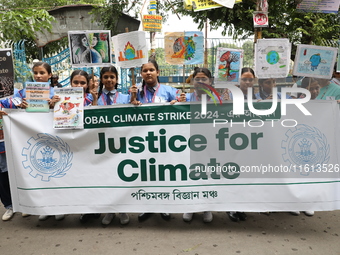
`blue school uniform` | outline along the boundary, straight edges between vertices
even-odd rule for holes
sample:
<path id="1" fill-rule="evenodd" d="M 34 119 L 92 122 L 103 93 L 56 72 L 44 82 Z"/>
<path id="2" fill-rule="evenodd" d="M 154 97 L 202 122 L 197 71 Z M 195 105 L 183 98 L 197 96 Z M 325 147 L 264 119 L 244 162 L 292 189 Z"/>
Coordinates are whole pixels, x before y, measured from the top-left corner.
<path id="1" fill-rule="evenodd" d="M 126 104 L 130 103 L 130 95 L 123 94 L 117 91 L 118 90 L 112 90 L 114 91 L 110 91 L 112 94 L 110 97 L 111 104 L 109 105 L 122 104 Z M 101 94 L 98 99 L 98 105 L 108 105 L 107 101 L 108 99 L 108 95 L 109 91 L 105 90 L 104 88 Z"/>
<path id="2" fill-rule="evenodd" d="M 84 103 L 84 107 L 85 106 L 91 105 L 93 101 L 93 97 L 91 93 L 85 93 Z"/>
<path id="3" fill-rule="evenodd" d="M 6 98 L 1 100 L 0 99 L 0 104 L 2 108 L 10 108 L 15 109 L 17 108 L 11 99 L 12 98 Z"/>
<path id="4" fill-rule="evenodd" d="M 142 98 L 140 94 L 141 90 L 137 93 L 137 100 L 144 104 L 147 103 L 161 103 L 170 102 L 174 100 L 177 100 L 177 92 L 178 90 L 170 86 L 158 84 L 158 85 L 153 88 L 147 87 L 147 85 L 144 85 L 146 86 L 139 88 L 144 90 L 144 95 Z"/>

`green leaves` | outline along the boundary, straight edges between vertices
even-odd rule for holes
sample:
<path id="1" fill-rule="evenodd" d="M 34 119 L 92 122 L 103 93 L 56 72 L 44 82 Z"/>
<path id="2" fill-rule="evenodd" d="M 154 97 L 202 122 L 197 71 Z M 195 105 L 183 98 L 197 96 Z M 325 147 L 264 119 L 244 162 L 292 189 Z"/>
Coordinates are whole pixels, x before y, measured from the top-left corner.
<path id="1" fill-rule="evenodd" d="M 0 29 L 3 35 L 1 39 L 6 40 L 18 41 L 22 39 L 34 39 L 35 31 L 40 31 L 43 29 L 51 30 L 51 22 L 55 19 L 49 15 L 47 11 L 42 9 L 38 10 L 30 9 L 24 10 L 13 10 L 4 12 L 0 12 L 0 18 L 2 21 L 0 24 Z"/>

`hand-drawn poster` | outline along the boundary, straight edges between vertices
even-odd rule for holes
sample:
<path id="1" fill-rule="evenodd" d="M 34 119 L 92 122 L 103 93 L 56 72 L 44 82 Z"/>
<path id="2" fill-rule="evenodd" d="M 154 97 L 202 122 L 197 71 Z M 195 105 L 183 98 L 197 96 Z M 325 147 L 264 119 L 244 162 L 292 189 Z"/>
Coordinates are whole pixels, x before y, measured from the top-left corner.
<path id="1" fill-rule="evenodd" d="M 48 102 L 50 93 L 50 84 L 47 82 L 26 82 L 26 100 L 28 104 L 28 106 L 26 109 L 27 112 L 49 112 L 49 106 Z"/>
<path id="2" fill-rule="evenodd" d="M 99 67 L 108 66 L 112 63 L 110 39 L 111 35 L 109 30 L 89 30 L 85 31 L 68 31 L 69 44 L 71 59 L 72 67 L 76 68 L 79 67 Z"/>
<path id="3" fill-rule="evenodd" d="M 319 46 L 299 44 L 297 47 L 295 59 L 294 64 L 293 75 L 327 79 L 331 79 L 333 72 L 336 59 L 337 52 L 337 48 Z"/>
<path id="4" fill-rule="evenodd" d="M 128 68 L 139 67 L 143 64 L 148 62 L 148 50 L 146 42 L 145 31 L 135 31 L 133 32 L 125 33 L 114 36 L 112 38 L 114 50 L 116 66 L 124 68 Z"/>
<path id="5" fill-rule="evenodd" d="M 257 40 L 255 47 L 255 71 L 257 78 L 284 78 L 288 76 L 289 70 L 290 59 L 291 51 L 291 44 L 288 39 L 282 38 L 284 39 L 261 39 Z"/>
<path id="6" fill-rule="evenodd" d="M 14 89 L 14 71 L 12 54 L 12 50 L 10 49 L 0 49 L 0 98 L 8 96 L 13 95 Z"/>
<path id="7" fill-rule="evenodd" d="M 243 61 L 243 50 L 232 49 L 228 48 L 217 48 L 216 62 L 215 67 L 215 86 L 218 88 L 223 88 L 227 85 L 234 84 L 239 84 L 240 76 L 240 70 L 242 69 Z"/>
<path id="8" fill-rule="evenodd" d="M 204 47 L 203 42 L 204 40 L 203 33 L 199 31 L 188 31 L 184 32 L 166 32 L 164 40 L 165 40 L 165 59 L 167 63 L 175 65 L 202 64 L 204 61 Z"/>
<path id="9" fill-rule="evenodd" d="M 83 88 L 76 87 L 72 88 L 56 88 L 54 93 L 60 97 L 60 101 L 55 104 L 54 109 L 54 116 L 53 127 L 56 129 L 83 129 L 84 111 L 83 107 L 84 103 L 84 95 Z"/>

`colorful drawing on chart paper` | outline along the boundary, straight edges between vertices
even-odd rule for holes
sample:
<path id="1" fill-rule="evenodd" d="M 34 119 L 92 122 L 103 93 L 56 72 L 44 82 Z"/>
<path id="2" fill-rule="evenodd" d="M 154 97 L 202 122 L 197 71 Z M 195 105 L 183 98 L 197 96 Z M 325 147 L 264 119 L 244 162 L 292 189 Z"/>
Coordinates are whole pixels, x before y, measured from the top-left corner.
<path id="1" fill-rule="evenodd" d="M 26 101 L 28 105 L 26 109 L 27 112 L 49 112 L 49 105 L 48 101 L 50 98 L 50 83 L 48 82 L 26 82 Z"/>
<path id="2" fill-rule="evenodd" d="M 88 31 L 69 31 L 68 35 L 69 37 L 69 42 L 71 58 L 72 66 L 75 67 L 85 67 L 83 66 L 91 67 L 95 67 L 108 66 L 112 64 L 110 45 L 110 31 L 102 31 L 90 30 Z"/>
<path id="3" fill-rule="evenodd" d="M 134 46 L 129 42 L 126 43 L 124 50 L 119 52 L 119 56 L 118 57 L 119 61 L 128 61 L 136 59 L 141 59 L 145 57 L 144 55 L 143 57 L 143 51 L 141 50 L 136 50 Z"/>
<path id="4" fill-rule="evenodd" d="M 224 87 L 223 84 L 239 84 L 240 75 L 240 71 L 242 67 L 243 61 L 243 50 L 239 50 L 226 48 L 217 48 L 216 62 L 215 67 L 215 79 L 216 87 L 220 88 Z"/>
<path id="5" fill-rule="evenodd" d="M 117 35 L 112 37 L 113 44 L 116 64 L 118 67 L 127 68 L 139 67 L 143 64 L 148 62 L 148 50 L 146 42 L 145 31 L 135 31 L 133 32 L 125 33 Z"/>
<path id="6" fill-rule="evenodd" d="M 257 41 L 255 48 L 255 73 L 258 78 L 284 78 L 288 76 L 289 70 L 290 59 L 291 49 L 291 45 L 288 39 L 261 39 Z"/>
<path id="7" fill-rule="evenodd" d="M 55 94 L 59 96 L 60 100 L 55 104 L 54 111 L 54 123 L 53 121 L 54 128 L 67 129 L 82 129 L 83 127 L 84 111 L 83 106 L 84 100 L 83 89 L 79 87 L 75 87 L 73 88 L 67 88 L 55 89 Z"/>
<path id="8" fill-rule="evenodd" d="M 191 31 L 189 32 L 169 32 L 165 33 L 165 58 L 167 63 L 172 64 L 178 65 L 197 64 L 202 64 L 204 60 L 203 34 L 203 33 L 199 31 Z"/>
<path id="9" fill-rule="evenodd" d="M 304 76 L 317 78 L 330 79 L 332 76 L 337 54 L 337 50 L 336 48 L 301 44 L 297 46 L 296 56 L 294 63 L 293 75 L 300 76 Z"/>

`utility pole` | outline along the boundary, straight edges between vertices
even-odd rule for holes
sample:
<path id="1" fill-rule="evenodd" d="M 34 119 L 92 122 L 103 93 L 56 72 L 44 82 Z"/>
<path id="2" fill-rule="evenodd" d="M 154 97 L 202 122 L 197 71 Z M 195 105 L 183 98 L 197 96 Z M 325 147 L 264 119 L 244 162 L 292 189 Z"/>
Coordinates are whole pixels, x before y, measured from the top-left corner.
<path id="1" fill-rule="evenodd" d="M 254 43 L 256 43 L 258 39 L 262 39 L 262 27 L 255 27 L 254 30 Z M 257 0 L 256 7 L 256 11 L 262 11 L 262 7 L 261 2 L 263 0 Z"/>
<path id="2" fill-rule="evenodd" d="M 156 45 L 155 36 L 156 32 L 150 32 L 150 40 L 151 50 L 151 54 L 149 58 L 155 60 L 156 50 Z M 158 12 L 158 1 L 152 0 L 149 1 L 148 13 L 151 15 L 156 15 Z"/>
<path id="3" fill-rule="evenodd" d="M 208 68 L 208 47 L 207 42 L 208 42 L 207 38 L 208 34 L 208 27 L 209 21 L 210 20 L 206 19 L 205 26 L 205 44 L 204 59 L 204 67 L 207 68 Z"/>

